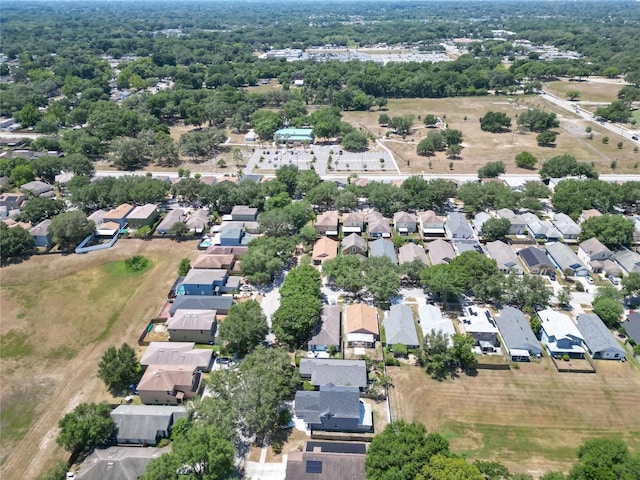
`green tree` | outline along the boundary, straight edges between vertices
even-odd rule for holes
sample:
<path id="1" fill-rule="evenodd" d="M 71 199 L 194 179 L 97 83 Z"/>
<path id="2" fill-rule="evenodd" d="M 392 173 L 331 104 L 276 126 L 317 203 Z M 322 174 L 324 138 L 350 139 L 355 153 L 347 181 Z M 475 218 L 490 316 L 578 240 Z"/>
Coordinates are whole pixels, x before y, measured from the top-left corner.
<path id="1" fill-rule="evenodd" d="M 451 372 L 455 365 L 449 352 L 449 346 L 452 339 L 440 330 L 433 330 L 424 336 L 422 354 L 422 361 L 426 368 L 426 372 L 435 379 L 442 380 Z"/>
<path id="2" fill-rule="evenodd" d="M 366 258 L 363 262 L 363 267 L 365 283 L 367 291 L 372 294 L 375 302 L 381 304 L 386 304 L 390 302 L 391 298 L 397 295 L 400 285 L 400 280 L 397 268 L 387 256 L 382 257 L 372 257 Z"/>
<path id="3" fill-rule="evenodd" d="M 468 463 L 465 459 L 452 457 L 441 455 L 436 455 L 430 459 L 429 464 L 423 467 L 420 473 L 416 476 L 416 480 L 485 480 L 486 476 L 482 475 L 476 466 Z"/>
<path id="4" fill-rule="evenodd" d="M 586 441 L 578 450 L 578 462 L 571 470 L 568 476 L 568 480 L 597 479 L 628 479 L 633 480 L 637 479 L 640 465 L 640 454 L 631 455 L 624 441 L 618 438 L 599 438 Z"/>
<path id="5" fill-rule="evenodd" d="M 537 162 L 537 158 L 533 155 L 527 151 L 523 151 L 516 155 L 515 160 L 516 166 L 520 168 L 530 169 L 534 169 Z"/>
<path id="6" fill-rule="evenodd" d="M 22 128 L 32 127 L 36 125 L 41 119 L 42 115 L 38 109 L 31 104 L 27 102 L 21 110 L 15 113 L 15 117 L 20 123 Z"/>
<path id="7" fill-rule="evenodd" d="M 435 126 L 437 122 L 437 117 L 432 114 L 428 114 L 424 116 L 424 122 L 425 126 L 429 127 L 433 127 Z"/>
<path id="8" fill-rule="evenodd" d="M 3 264 L 25 257 L 33 251 L 34 245 L 33 239 L 27 230 L 19 226 L 9 228 L 4 222 L 0 222 L 0 259 Z"/>
<path id="9" fill-rule="evenodd" d="M 60 431 L 56 439 L 57 444 L 62 447 L 67 451 L 75 454 L 88 451 L 97 446 L 105 444 L 110 438 L 114 430 L 115 425 L 110 415 L 112 409 L 107 403 L 93 404 L 82 403 L 75 408 L 73 412 L 67 414 L 59 421 L 58 426 Z"/>
<path id="10" fill-rule="evenodd" d="M 483 461 L 477 460 L 472 463 L 481 473 L 485 478 L 487 480 L 511 480 L 511 475 L 507 468 L 499 462 L 489 461 Z"/>
<path id="11" fill-rule="evenodd" d="M 65 205 L 63 201 L 51 198 L 41 197 L 33 197 L 26 202 L 22 208 L 20 215 L 21 219 L 35 225 L 44 220 L 50 218 L 63 212 L 65 208 Z"/>
<path id="12" fill-rule="evenodd" d="M 563 306 L 568 306 L 570 305 L 571 295 L 571 286 L 569 285 L 564 285 L 561 290 L 557 295 L 558 303 Z"/>
<path id="13" fill-rule="evenodd" d="M 190 231 L 186 224 L 182 222 L 176 222 L 175 224 L 171 226 L 168 232 L 171 235 L 175 237 L 183 237 L 189 235 Z"/>
<path id="14" fill-rule="evenodd" d="M 119 349 L 113 346 L 106 350 L 101 359 L 98 365 L 98 377 L 102 380 L 113 395 L 121 395 L 128 391 L 129 385 L 133 385 L 137 384 L 141 377 L 142 373 L 135 350 L 126 343 L 123 343 Z"/>
<path id="15" fill-rule="evenodd" d="M 364 274 L 360 257 L 355 255 L 341 255 L 333 259 L 326 261 L 323 265 L 323 275 L 325 275 L 330 283 L 335 284 L 337 287 L 355 295 L 365 286 L 365 281 Z"/>
<path id="16" fill-rule="evenodd" d="M 368 450 L 365 461 L 365 475 L 368 480 L 414 480 L 423 467 L 428 464 L 429 460 L 436 454 L 449 455 L 449 446 L 447 441 L 441 436 L 437 434 L 427 434 L 424 425 L 415 423 L 406 423 L 400 420 L 388 424 L 383 431 L 374 437 Z"/>
<path id="17" fill-rule="evenodd" d="M 457 144 L 452 144 L 454 145 L 451 145 L 447 148 L 446 153 L 447 158 L 454 158 L 454 159 L 458 157 L 462 151 L 463 147 L 461 145 Z"/>
<path id="18" fill-rule="evenodd" d="M 482 226 L 482 238 L 488 241 L 492 241 L 506 237 L 508 234 L 511 226 L 511 222 L 507 219 L 503 218 L 489 218 Z"/>
<path id="19" fill-rule="evenodd" d="M 625 296 L 640 296 L 640 273 L 636 272 L 630 272 L 627 276 L 622 278 L 622 290 Z"/>
<path id="20" fill-rule="evenodd" d="M 147 162 L 147 150 L 143 142 L 136 138 L 120 137 L 113 140 L 111 144 L 111 150 L 114 155 L 114 165 L 125 170 L 134 170 L 140 167 Z"/>
<path id="21" fill-rule="evenodd" d="M 550 130 L 545 130 L 537 135 L 536 138 L 537 143 L 541 146 L 550 146 L 554 144 L 557 138 L 558 133 Z"/>
<path id="22" fill-rule="evenodd" d="M 220 326 L 220 337 L 226 350 L 243 355 L 249 353 L 264 340 L 269 331 L 266 318 L 258 302 L 254 300 L 248 300 L 248 301 L 236 304 L 231 307 L 227 316 Z"/>
<path id="23" fill-rule="evenodd" d="M 593 312 L 601 318 L 602 320 L 609 328 L 616 329 L 620 326 L 620 319 L 624 311 L 622 304 L 618 301 L 604 296 L 597 296 L 592 303 Z"/>
<path id="24" fill-rule="evenodd" d="M 58 460 L 55 465 L 48 469 L 46 473 L 38 478 L 38 480 L 65 480 L 68 469 L 68 463 L 63 460 Z"/>
<path id="25" fill-rule="evenodd" d="M 518 125 L 525 127 L 534 132 L 543 132 L 553 128 L 559 127 L 559 121 L 558 121 L 555 113 L 547 112 L 537 109 L 530 109 L 519 115 L 517 121 Z"/>
<path id="26" fill-rule="evenodd" d="M 575 101 L 579 99 L 581 95 L 581 92 L 577 90 L 568 90 L 566 93 L 567 98 L 571 101 Z"/>
<path id="27" fill-rule="evenodd" d="M 585 176 L 588 178 L 597 178 L 597 174 L 591 165 L 577 161 L 573 155 L 563 154 L 551 158 L 543 163 L 540 169 L 540 176 L 543 178 L 562 178 L 568 176 Z"/>
<path id="28" fill-rule="evenodd" d="M 582 230 L 579 239 L 580 242 L 588 239 L 594 237 L 608 247 L 615 250 L 622 246 L 629 246 L 633 240 L 634 225 L 631 220 L 621 215 L 610 214 L 590 218 L 581 223 Z"/>
<path id="29" fill-rule="evenodd" d="M 10 174 L 11 179 L 14 184 L 19 187 L 35 179 L 35 174 L 31 165 L 27 164 L 16 165 L 11 171 Z"/>
<path id="30" fill-rule="evenodd" d="M 356 131 L 347 133 L 342 140 L 342 145 L 345 150 L 351 152 L 361 152 L 366 150 L 368 145 L 368 137 Z"/>
<path id="31" fill-rule="evenodd" d="M 452 344 L 450 353 L 452 360 L 458 364 L 463 370 L 470 370 L 476 367 L 477 361 L 473 354 L 472 349 L 475 343 L 475 339 L 469 334 L 464 335 L 462 334 L 454 334 L 452 337 Z"/>
<path id="32" fill-rule="evenodd" d="M 183 258 L 180 262 L 177 270 L 178 276 L 186 276 L 189 271 L 191 268 L 190 260 L 187 258 Z"/>
<path id="33" fill-rule="evenodd" d="M 414 115 L 406 115 L 402 116 L 396 116 L 391 118 L 389 122 L 389 127 L 395 130 L 396 133 L 400 135 L 407 135 L 411 134 L 411 130 L 413 123 L 414 119 Z"/>
<path id="34" fill-rule="evenodd" d="M 478 170 L 478 178 L 494 178 L 500 175 L 505 173 L 505 164 L 501 161 L 496 161 L 494 162 L 488 162 L 482 167 Z"/>
<path id="35" fill-rule="evenodd" d="M 480 119 L 481 130 L 494 133 L 501 133 L 506 131 L 510 128 L 511 124 L 511 119 L 504 112 L 499 112 L 489 111 L 482 117 Z"/>
<path id="36" fill-rule="evenodd" d="M 54 216 L 49 227 L 49 232 L 52 234 L 53 242 L 56 243 L 61 250 L 69 250 L 73 249 L 85 238 L 95 231 L 95 225 L 93 221 L 87 219 L 86 215 L 81 211 L 70 211 Z"/>

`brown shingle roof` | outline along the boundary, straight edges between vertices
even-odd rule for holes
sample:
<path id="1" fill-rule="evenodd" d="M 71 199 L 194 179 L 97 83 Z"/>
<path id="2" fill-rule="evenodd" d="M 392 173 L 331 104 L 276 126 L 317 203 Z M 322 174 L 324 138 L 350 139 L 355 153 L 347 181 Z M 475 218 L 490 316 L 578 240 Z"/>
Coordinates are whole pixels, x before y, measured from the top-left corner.
<path id="1" fill-rule="evenodd" d="M 312 254 L 312 259 L 315 261 L 323 261 L 331 259 L 337 257 L 338 247 L 338 242 L 331 239 L 325 236 L 324 236 L 317 240 L 314 246 Z"/>
<path id="2" fill-rule="evenodd" d="M 369 333 L 379 335 L 379 330 L 377 318 L 377 308 L 361 303 L 355 303 L 347 307 L 345 311 L 345 333 Z"/>
<path id="3" fill-rule="evenodd" d="M 192 380 L 196 367 L 183 365 L 178 366 L 172 365 L 150 365 L 145 372 L 142 378 L 138 384 L 137 389 L 143 391 L 155 391 L 164 392 L 173 391 L 176 386 L 185 385 L 192 385 Z"/>
<path id="4" fill-rule="evenodd" d="M 328 211 L 318 216 L 316 221 L 316 225 L 327 226 L 333 226 L 338 224 L 338 211 Z"/>
<path id="5" fill-rule="evenodd" d="M 215 269 L 232 268 L 234 264 L 234 254 L 202 254 L 197 257 L 195 262 L 193 263 L 192 268 L 197 269 Z"/>
<path id="6" fill-rule="evenodd" d="M 128 213 L 134 208 L 132 205 L 124 203 L 126 204 L 122 204 L 106 213 L 103 219 L 104 221 L 113 220 L 117 220 L 125 218 Z"/>

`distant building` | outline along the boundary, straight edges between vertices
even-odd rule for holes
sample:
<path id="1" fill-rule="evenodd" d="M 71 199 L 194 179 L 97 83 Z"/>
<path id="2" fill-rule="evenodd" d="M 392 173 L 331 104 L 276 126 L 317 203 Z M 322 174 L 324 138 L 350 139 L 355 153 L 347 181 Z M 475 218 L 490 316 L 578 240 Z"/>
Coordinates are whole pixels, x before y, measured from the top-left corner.
<path id="1" fill-rule="evenodd" d="M 47 247 L 51 246 L 52 242 L 52 235 L 49 231 L 49 227 L 51 224 L 51 219 L 46 219 L 41 222 L 29 230 L 29 232 L 34 241 L 34 246 L 39 247 Z"/>
<path id="2" fill-rule="evenodd" d="M 311 128 L 286 128 L 278 130 L 274 133 L 274 140 L 278 143 L 289 143 L 300 144 L 304 142 L 313 143 L 314 140 L 313 131 Z"/>

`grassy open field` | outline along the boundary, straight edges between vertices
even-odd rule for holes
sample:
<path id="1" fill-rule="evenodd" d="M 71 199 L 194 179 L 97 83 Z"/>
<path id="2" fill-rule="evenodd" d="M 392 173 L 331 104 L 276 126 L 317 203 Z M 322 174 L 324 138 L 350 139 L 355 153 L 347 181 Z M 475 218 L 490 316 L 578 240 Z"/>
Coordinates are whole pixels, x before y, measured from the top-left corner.
<path id="1" fill-rule="evenodd" d="M 500 160 L 505 163 L 507 173 L 535 173 L 515 167 L 515 156 L 523 150 L 531 152 L 541 161 L 564 153 L 574 155 L 579 161 L 594 162 L 596 169 L 603 173 L 611 173 L 611 162 L 617 161 L 616 173 L 639 173 L 640 153 L 634 152 L 631 143 L 625 140 L 623 149 L 616 148 L 620 136 L 603 130 L 598 124 L 581 120 L 571 113 L 553 106 L 541 99 L 533 96 L 521 97 L 488 96 L 484 97 L 461 97 L 438 99 L 405 99 L 389 100 L 386 112 L 343 112 L 344 119 L 380 137 L 384 136 L 387 129 L 378 125 L 379 113 L 385 113 L 391 117 L 411 114 L 416 117 L 413 133 L 404 139 L 398 136 L 391 136 L 384 144 L 393 151 L 401 171 L 408 173 L 474 173 L 487 162 Z M 443 151 L 431 157 L 421 157 L 416 154 L 416 146 L 431 130 L 424 127 L 417 118 L 430 113 L 446 118 L 449 128 L 460 129 L 463 135 L 463 150 L 460 158 L 455 160 L 447 159 Z M 557 113 L 561 126 L 555 130 L 559 133 L 555 148 L 537 146 L 536 133 L 517 133 L 516 128 L 516 116 L 529 108 L 537 108 Z M 512 118 L 513 131 L 500 134 L 484 132 L 480 129 L 479 119 L 488 111 L 504 112 Z M 585 130 L 587 126 L 592 127 L 594 135 L 592 140 L 587 140 Z M 603 145 L 600 140 L 605 135 L 610 137 L 609 145 Z M 448 165 L 453 162 L 453 171 Z"/>
<path id="2" fill-rule="evenodd" d="M 122 239 L 111 249 L 80 255 L 51 255 L 34 257 L 20 264 L 2 268 L 0 296 L 1 313 L 0 332 L 0 379 L 2 386 L 0 397 L 2 444 L 0 463 L 0 476 L 4 479 L 34 479 L 59 458 L 66 458 L 55 443 L 57 421 L 80 402 L 113 401 L 96 375 L 100 356 L 110 346 L 127 342 L 134 347 L 141 330 L 158 311 L 175 276 L 179 260 L 184 257 L 194 257 L 197 252 L 195 242 L 178 243 L 163 239 L 148 241 Z M 131 274 L 120 269 L 120 261 L 134 254 L 142 254 L 151 260 L 152 266 L 142 274 Z"/>
<path id="3" fill-rule="evenodd" d="M 504 463 L 511 471 L 530 473 L 537 477 L 543 472 L 554 470 L 568 471 L 575 462 L 577 447 L 589 438 L 612 435 L 623 438 L 634 452 L 640 449 L 640 377 L 637 366 L 627 363 L 601 361 L 596 363 L 598 374 L 558 373 L 547 357 L 539 363 L 523 364 L 518 370 L 504 371 L 481 370 L 475 377 L 463 376 L 454 380 L 440 382 L 433 380 L 420 368 L 403 366 L 389 368 L 388 372 L 394 387 L 390 391 L 391 410 L 393 419 L 424 423 L 428 431 L 439 432 L 450 440 L 452 450 L 463 454 L 471 459 L 494 460 Z"/>
<path id="4" fill-rule="evenodd" d="M 566 93 L 571 90 L 580 91 L 580 95 L 579 102 L 611 102 L 617 99 L 617 93 L 623 85 L 622 80 L 617 84 L 608 83 L 596 81 L 590 81 L 588 78 L 581 82 L 571 81 L 567 79 L 560 79 L 560 80 L 549 82 L 544 82 L 545 89 L 561 98 L 566 99 Z"/>

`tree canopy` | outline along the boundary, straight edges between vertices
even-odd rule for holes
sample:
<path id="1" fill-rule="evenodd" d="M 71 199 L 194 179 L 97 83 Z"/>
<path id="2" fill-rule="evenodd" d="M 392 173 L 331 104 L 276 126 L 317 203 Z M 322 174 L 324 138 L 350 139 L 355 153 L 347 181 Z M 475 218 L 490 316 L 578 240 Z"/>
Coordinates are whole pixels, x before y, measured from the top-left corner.
<path id="1" fill-rule="evenodd" d="M 119 349 L 112 346 L 104 353 L 98 365 L 98 376 L 105 384 L 112 394 L 117 395 L 124 394 L 130 385 L 136 385 L 142 376 L 142 371 L 135 350 L 126 343 L 123 343 Z"/>
<path id="2" fill-rule="evenodd" d="M 66 414 L 59 422 L 60 431 L 56 439 L 57 444 L 66 450 L 73 453 L 79 453 L 87 451 L 94 447 L 105 444 L 110 438 L 114 430 L 115 425 L 110 415 L 112 409 L 107 403 L 95 404 L 82 403 L 75 408 L 73 412 Z"/>
<path id="3" fill-rule="evenodd" d="M 250 300 L 232 305 L 226 318 L 220 326 L 220 337 L 226 350 L 243 355 L 250 352 L 265 339 L 269 329 L 267 323 L 266 318 L 258 302 L 254 300 Z"/>
<path id="4" fill-rule="evenodd" d="M 595 237 L 606 246 L 614 250 L 618 249 L 622 246 L 630 246 L 633 240 L 634 225 L 633 221 L 621 215 L 611 214 L 602 215 L 590 218 L 581 223 L 581 233 L 579 239 L 580 242 Z"/>
<path id="5" fill-rule="evenodd" d="M 87 219 L 86 215 L 81 211 L 70 211 L 54 216 L 48 230 L 52 235 L 54 243 L 56 243 L 61 250 L 69 250 L 74 248 L 85 238 L 95 231 L 95 225 L 93 221 Z"/>

